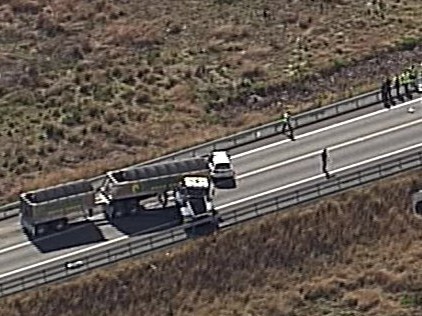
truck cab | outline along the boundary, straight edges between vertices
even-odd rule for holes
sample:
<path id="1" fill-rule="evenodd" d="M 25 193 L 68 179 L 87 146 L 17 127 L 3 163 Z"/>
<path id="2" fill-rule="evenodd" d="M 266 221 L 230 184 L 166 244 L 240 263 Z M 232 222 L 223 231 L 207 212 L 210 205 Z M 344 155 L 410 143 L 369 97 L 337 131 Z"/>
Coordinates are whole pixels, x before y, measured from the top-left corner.
<path id="1" fill-rule="evenodd" d="M 214 179 L 234 178 L 235 174 L 229 154 L 225 151 L 215 151 L 210 154 L 208 160 L 208 164 L 210 171 L 210 176 Z"/>
<path id="2" fill-rule="evenodd" d="M 184 221 L 187 222 L 206 217 L 216 215 L 213 203 L 211 184 L 208 177 L 200 176 L 185 176 L 182 180 L 179 186 L 175 191 L 175 200 L 176 204 L 179 209 Z"/>

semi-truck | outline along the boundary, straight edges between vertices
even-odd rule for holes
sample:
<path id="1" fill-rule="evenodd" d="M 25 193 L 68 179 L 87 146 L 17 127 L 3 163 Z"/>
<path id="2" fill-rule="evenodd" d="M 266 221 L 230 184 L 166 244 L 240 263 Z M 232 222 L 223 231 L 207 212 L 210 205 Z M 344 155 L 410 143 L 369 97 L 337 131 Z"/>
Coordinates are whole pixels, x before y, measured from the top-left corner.
<path id="1" fill-rule="evenodd" d="M 213 203 L 214 187 L 208 158 L 204 156 L 151 164 L 107 172 L 104 181 L 97 189 L 87 180 L 80 180 L 61 185 L 20 194 L 20 219 L 23 229 L 31 236 L 38 236 L 48 232 L 64 230 L 71 222 L 86 219 L 95 214 L 103 212 L 108 220 L 112 221 L 116 218 L 133 214 L 145 209 L 143 202 L 157 196 L 163 207 L 167 204 L 169 193 L 173 192 L 176 205 L 184 221 L 189 221 L 205 217 L 215 218 L 216 214 Z"/>
<path id="2" fill-rule="evenodd" d="M 59 231 L 63 230 L 71 223 L 89 217 L 92 213 L 95 206 L 95 191 L 92 185 L 86 180 L 79 180 L 73 182 L 28 192 L 20 194 L 20 220 L 23 230 L 29 235 L 33 237 L 44 234 L 50 231 Z"/>
<path id="3" fill-rule="evenodd" d="M 172 191 L 179 201 L 186 201 L 195 199 L 188 194 L 193 192 L 197 192 L 196 199 L 200 193 L 203 200 L 212 201 L 211 191 L 210 172 L 206 158 L 202 157 L 195 157 L 186 159 L 152 164 L 134 168 L 130 168 L 108 172 L 104 181 L 100 189 L 98 201 L 103 205 L 105 214 L 110 220 L 120 217 L 136 213 L 144 209 L 142 201 L 152 197 L 158 197 L 163 206 L 167 205 L 168 197 L 168 193 Z M 197 215 L 210 214 L 213 210 L 210 209 L 208 203 L 208 209 L 202 210 L 196 208 L 200 204 L 196 203 L 190 204 L 190 211 L 186 210 L 185 203 L 176 203 L 183 217 L 195 218 Z M 198 188 L 199 185 L 207 187 Z"/>

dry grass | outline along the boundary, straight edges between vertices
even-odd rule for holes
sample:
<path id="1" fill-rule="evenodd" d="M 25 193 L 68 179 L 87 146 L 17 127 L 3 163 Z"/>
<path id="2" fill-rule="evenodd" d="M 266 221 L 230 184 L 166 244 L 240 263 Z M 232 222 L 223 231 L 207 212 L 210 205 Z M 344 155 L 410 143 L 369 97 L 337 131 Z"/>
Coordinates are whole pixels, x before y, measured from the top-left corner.
<path id="1" fill-rule="evenodd" d="M 282 214 L 276 214 L 196 241 L 192 241 L 165 254 L 157 254 L 148 259 L 120 263 L 116 266 L 91 272 L 82 277 L 60 285 L 46 286 L 36 290 L 6 298 L 0 301 L 0 315 L 9 315 L 207 315 L 294 315 L 298 316 L 337 315 L 422 315 L 422 278 L 420 272 L 420 261 L 422 257 L 422 221 L 410 214 L 410 193 L 422 184 L 420 171 L 353 190 Z"/>
<path id="2" fill-rule="evenodd" d="M 272 98 L 279 97 L 299 111 L 359 92 L 374 84 L 382 73 L 397 70 L 412 60 L 422 60 L 422 54 L 417 39 L 421 37 L 421 5 L 419 0 L 380 0 L 368 6 L 366 0 L 346 1 L 325 1 L 179 0 L 131 0 L 127 1 L 83 0 L 5 0 L 0 3 L 0 145 L 2 152 L 0 159 L 0 202 L 23 190 L 95 174 L 146 159 L 272 119 L 279 109 L 269 106 Z M 246 101 L 253 92 L 265 97 L 265 101 L 255 105 Z"/>

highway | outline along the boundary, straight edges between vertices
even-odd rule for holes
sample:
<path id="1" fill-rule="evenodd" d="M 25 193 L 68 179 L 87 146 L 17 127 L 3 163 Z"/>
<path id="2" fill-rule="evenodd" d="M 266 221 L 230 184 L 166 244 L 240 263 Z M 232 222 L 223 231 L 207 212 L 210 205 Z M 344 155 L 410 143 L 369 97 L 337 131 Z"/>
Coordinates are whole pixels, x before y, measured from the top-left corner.
<path id="1" fill-rule="evenodd" d="M 361 164 L 402 151 L 422 147 L 422 100 L 411 101 L 416 111 L 409 114 L 407 102 L 388 110 L 379 106 L 368 113 L 357 116 L 350 116 L 345 120 L 329 120 L 320 124 L 296 131 L 296 141 L 292 141 L 282 134 L 232 150 L 231 154 L 237 175 L 237 187 L 233 189 L 217 189 L 215 203 L 221 214 L 244 203 L 260 198 L 266 197 L 283 188 L 305 183 L 319 177 L 324 177 L 321 170 L 321 151 L 324 147 L 328 148 L 331 159 L 329 169 L 335 172 L 349 168 L 357 164 Z M 43 237 L 31 242 L 21 231 L 17 218 L 0 221 L 0 279 L 11 277 L 32 269 L 47 266 L 59 260 L 65 262 L 72 256 L 100 250 L 124 241 L 147 229 L 153 230 L 142 235 L 159 234 L 161 230 L 176 224 L 177 216 L 175 209 L 170 207 L 163 210 L 152 210 L 131 218 L 122 219 L 112 226 L 99 215 L 94 222 L 72 227 L 66 232 Z"/>

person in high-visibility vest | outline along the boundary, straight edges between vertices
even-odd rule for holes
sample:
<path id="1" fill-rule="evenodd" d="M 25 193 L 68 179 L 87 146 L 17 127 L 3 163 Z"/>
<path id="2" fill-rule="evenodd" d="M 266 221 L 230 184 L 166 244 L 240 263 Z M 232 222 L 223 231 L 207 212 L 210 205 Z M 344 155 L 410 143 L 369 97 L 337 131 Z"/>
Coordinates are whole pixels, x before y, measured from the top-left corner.
<path id="1" fill-rule="evenodd" d="M 417 67 L 416 69 L 415 65 L 412 65 L 409 70 L 409 78 L 410 84 L 412 91 L 413 92 L 418 90 L 417 85 L 417 75 L 418 77 L 417 71 Z"/>
<path id="2" fill-rule="evenodd" d="M 293 141 L 295 140 L 293 128 L 291 124 L 291 118 L 290 114 L 288 110 L 287 110 L 283 112 L 283 113 L 280 120 L 282 124 L 282 133 L 286 134 L 285 133 L 287 127 L 289 130 L 290 136 Z"/>
<path id="3" fill-rule="evenodd" d="M 407 98 L 412 99 L 412 96 L 409 89 L 409 86 L 411 82 L 410 78 L 410 74 L 409 69 L 406 69 L 401 75 L 402 84 L 403 84 L 405 92 L 405 94 Z"/>

